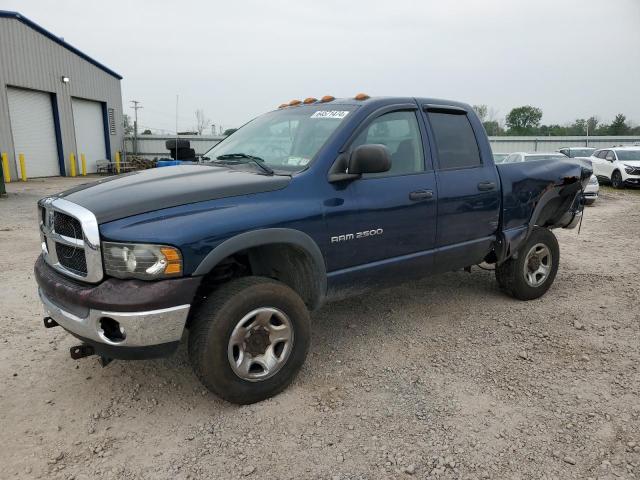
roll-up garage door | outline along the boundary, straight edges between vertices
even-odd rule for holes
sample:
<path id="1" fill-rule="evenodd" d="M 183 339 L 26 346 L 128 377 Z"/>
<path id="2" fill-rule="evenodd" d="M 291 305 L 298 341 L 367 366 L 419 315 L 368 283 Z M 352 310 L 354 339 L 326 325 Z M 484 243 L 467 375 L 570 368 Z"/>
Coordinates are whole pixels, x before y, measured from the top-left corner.
<path id="1" fill-rule="evenodd" d="M 76 145 L 79 170 L 81 153 L 85 155 L 87 171 L 89 173 L 95 173 L 97 169 L 96 161 L 107 159 L 105 145 L 103 112 L 101 103 L 77 98 L 72 98 L 72 105 L 76 139 Z"/>
<path id="2" fill-rule="evenodd" d="M 20 153 L 24 153 L 27 177 L 34 177 L 59 176 L 60 172 L 51 96 L 49 93 L 15 88 L 8 88 L 7 90 L 11 128 L 13 138 L 16 163 Z"/>

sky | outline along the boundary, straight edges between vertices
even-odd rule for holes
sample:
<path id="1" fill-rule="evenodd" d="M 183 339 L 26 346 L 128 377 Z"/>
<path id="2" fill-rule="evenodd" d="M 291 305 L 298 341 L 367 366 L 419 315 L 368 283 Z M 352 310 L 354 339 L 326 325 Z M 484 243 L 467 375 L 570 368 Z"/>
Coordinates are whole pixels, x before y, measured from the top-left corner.
<path id="1" fill-rule="evenodd" d="M 17 11 L 122 75 L 123 108 L 131 116 L 130 100 L 140 100 L 139 121 L 140 127 L 175 132 L 176 99 L 178 95 L 178 130 L 191 130 L 196 124 L 195 110 L 200 109 L 218 126 L 234 128 L 288 100 L 327 95 L 350 97 L 361 91 L 373 96 L 411 96 L 443 98 L 488 105 L 496 119 L 501 120 L 514 106 L 533 105 L 543 109 L 543 123 L 565 123 L 595 115 L 605 124 L 622 112 L 635 125 L 640 124 L 640 0 L 272 0 L 182 1 L 0 0 L 0 9 Z"/>

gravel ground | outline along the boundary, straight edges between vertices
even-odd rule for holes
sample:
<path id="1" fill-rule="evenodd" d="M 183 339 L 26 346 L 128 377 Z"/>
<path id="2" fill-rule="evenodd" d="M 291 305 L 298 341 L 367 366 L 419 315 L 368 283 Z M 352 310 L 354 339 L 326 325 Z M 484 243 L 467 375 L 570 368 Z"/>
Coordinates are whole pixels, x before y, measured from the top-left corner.
<path id="1" fill-rule="evenodd" d="M 563 259 L 554 285 L 543 299 L 519 302 L 499 293 L 492 273 L 475 268 L 471 273 L 456 272 L 326 306 L 313 314 L 312 346 L 305 366 L 292 386 L 277 398 L 240 408 L 221 401 L 200 386 L 188 363 L 184 344 L 174 357 L 156 361 L 118 362 L 102 369 L 95 358 L 72 361 L 67 350 L 77 342 L 60 329 L 44 330 L 31 267 L 39 251 L 35 203 L 40 197 L 81 182 L 63 178 L 8 185 L 9 197 L 0 201 L 0 444 L 0 478 L 89 479 L 284 478 L 298 479 L 467 478 L 525 479 L 532 478 L 640 478 L 640 311 L 638 307 L 640 262 L 640 193 L 606 189 L 596 205 L 587 209 L 581 231 L 557 231 Z"/>

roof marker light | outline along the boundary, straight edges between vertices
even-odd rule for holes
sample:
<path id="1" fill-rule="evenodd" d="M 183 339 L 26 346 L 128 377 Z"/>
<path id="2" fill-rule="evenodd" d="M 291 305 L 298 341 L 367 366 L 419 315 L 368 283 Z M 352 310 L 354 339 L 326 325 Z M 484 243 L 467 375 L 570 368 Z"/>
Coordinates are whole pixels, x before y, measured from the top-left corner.
<path id="1" fill-rule="evenodd" d="M 308 97 L 302 102 L 305 104 L 309 104 L 317 102 L 317 99 L 313 97 Z"/>
<path id="2" fill-rule="evenodd" d="M 370 98 L 370 96 L 364 93 L 359 93 L 353 98 L 356 100 L 361 101 L 366 100 Z"/>
<path id="3" fill-rule="evenodd" d="M 291 100 L 288 105 L 290 106 L 294 106 L 298 105 L 302 103 L 300 100 L 294 99 L 295 100 Z"/>
<path id="4" fill-rule="evenodd" d="M 326 95 L 322 97 L 320 101 L 322 103 L 330 102 L 336 99 L 334 97 L 330 95 Z"/>
<path id="5" fill-rule="evenodd" d="M 278 108 L 280 109 L 284 108 L 288 106 L 288 103 L 283 103 L 281 104 L 280 104 Z"/>

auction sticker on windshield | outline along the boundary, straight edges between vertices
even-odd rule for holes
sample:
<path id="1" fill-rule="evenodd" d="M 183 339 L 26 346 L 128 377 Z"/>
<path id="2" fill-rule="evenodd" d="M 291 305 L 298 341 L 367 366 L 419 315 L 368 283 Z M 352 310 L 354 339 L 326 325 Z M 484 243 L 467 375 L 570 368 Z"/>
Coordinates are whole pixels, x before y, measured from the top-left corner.
<path id="1" fill-rule="evenodd" d="M 348 115 L 349 111 L 325 110 L 315 111 L 311 116 L 311 118 L 316 118 L 337 119 L 343 119 Z"/>

